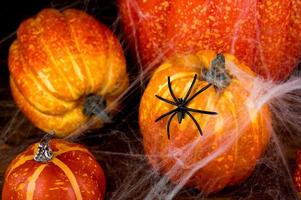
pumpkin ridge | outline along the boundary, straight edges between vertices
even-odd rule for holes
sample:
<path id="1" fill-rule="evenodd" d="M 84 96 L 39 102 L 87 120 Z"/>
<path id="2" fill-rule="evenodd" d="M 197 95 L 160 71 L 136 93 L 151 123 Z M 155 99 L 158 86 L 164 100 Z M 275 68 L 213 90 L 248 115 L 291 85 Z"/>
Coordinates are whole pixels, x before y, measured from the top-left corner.
<path id="1" fill-rule="evenodd" d="M 47 121 L 53 121 L 53 123 L 59 124 L 61 125 L 56 127 L 56 133 L 58 137 L 66 136 L 69 132 L 70 134 L 70 130 L 66 132 L 66 124 L 73 127 L 72 130 L 78 125 L 75 124 L 79 124 L 87 122 L 86 121 L 87 117 L 82 114 L 82 110 L 80 105 L 77 106 L 62 115 L 48 115 L 36 109 L 32 106 L 26 100 L 15 87 L 12 87 L 12 90 L 13 96 L 16 96 L 16 103 L 22 105 L 22 111 L 28 116 L 29 114 L 30 118 L 29 119 L 38 127 L 43 130 L 47 132 L 53 130 L 53 128 L 50 128 L 51 124 L 46 126 L 42 124 L 46 122 Z M 75 119 L 70 117 L 75 116 Z"/>
<path id="2" fill-rule="evenodd" d="M 104 33 L 105 39 L 106 37 L 108 51 L 107 52 L 106 62 L 108 63 L 106 70 L 110 72 L 107 74 L 109 75 L 105 76 L 105 83 L 102 87 L 97 93 L 105 97 L 106 96 L 110 95 L 110 93 L 114 93 L 114 91 L 109 91 L 111 85 L 116 85 L 116 82 L 120 79 L 125 79 L 122 77 L 120 77 L 124 69 L 120 69 L 122 70 L 118 72 L 117 78 L 116 76 L 117 72 L 115 75 L 114 70 L 115 68 L 116 70 L 116 62 L 112 62 L 112 60 L 119 60 L 120 65 L 120 61 L 124 60 L 124 58 L 122 54 L 119 50 L 113 50 L 116 49 L 122 48 L 119 43 L 117 39 L 114 36 L 107 28 L 102 25 L 99 25 L 104 28 Z M 121 66 L 125 68 L 127 67 L 123 66 Z M 119 88 L 115 89 L 118 90 L 118 89 Z"/>
<path id="3" fill-rule="evenodd" d="M 33 200 L 35 188 L 36 188 L 36 182 L 39 177 L 39 176 L 45 168 L 48 165 L 46 164 L 42 164 L 44 165 L 40 165 L 34 172 L 31 177 L 28 178 L 29 182 L 27 186 L 26 196 L 26 200 Z"/>
<path id="4" fill-rule="evenodd" d="M 28 69 L 29 70 L 30 70 L 32 74 L 37 74 L 37 78 L 36 79 L 40 84 L 43 88 L 45 90 L 53 96 L 54 96 L 58 99 L 62 101 L 69 101 L 65 99 L 61 99 L 60 95 L 58 95 L 56 94 L 56 90 L 55 87 L 52 91 L 52 88 L 51 90 L 49 84 L 44 81 L 48 81 L 50 80 L 45 80 L 41 78 L 42 77 L 38 75 L 39 73 L 38 71 L 33 68 L 35 67 L 30 66 L 26 59 L 25 60 L 24 54 L 22 50 L 23 49 L 22 44 L 21 42 L 18 43 L 19 49 L 19 54 L 21 58 L 26 65 Z M 51 82 L 51 87 L 53 87 Z M 70 100 L 69 102 L 71 102 Z"/>
<path id="5" fill-rule="evenodd" d="M 33 108 L 35 109 L 40 113 L 45 115 L 54 116 L 59 116 L 70 113 L 74 109 L 75 109 L 81 105 L 80 103 L 73 102 L 74 104 L 74 106 L 73 106 L 68 109 L 67 109 L 63 112 L 55 114 L 51 113 L 45 112 L 39 108 L 35 105 L 30 102 L 32 101 L 30 101 L 23 95 L 21 91 L 17 86 L 17 85 L 13 79 L 11 80 L 14 82 L 11 82 L 13 88 L 14 87 L 20 95 L 22 95 L 23 98 L 27 103 L 29 105 Z M 66 103 L 63 100 L 59 99 L 58 100 L 63 102 L 61 103 Z M 51 95 L 52 97 L 57 99 L 57 97 L 56 97 L 52 95 Z M 53 93 L 48 93 L 51 94 Z M 70 103 L 72 103 L 71 101 Z"/>
<path id="6" fill-rule="evenodd" d="M 208 122 L 213 118 L 209 115 L 204 115 L 197 113 L 191 113 L 195 118 L 198 122 L 202 122 L 204 129 L 208 124 Z M 216 104 L 218 102 L 213 102 L 215 94 L 213 92 L 211 95 L 210 93 L 208 97 L 207 98 L 208 100 L 206 104 L 205 105 L 205 110 L 212 110 Z M 198 105 L 194 105 L 197 103 L 197 97 L 196 97 L 194 102 L 190 102 L 190 107 L 195 109 L 199 109 Z M 190 121 L 186 125 L 187 127 L 193 125 L 192 123 L 194 122 Z M 201 82 L 198 82 L 196 88 L 201 88 L 205 86 L 199 87 L 200 84 L 198 84 Z M 191 126 L 195 128 L 197 127 L 193 126 Z M 197 133 L 197 130 L 196 131 Z"/>
<path id="7" fill-rule="evenodd" d="M 33 155 L 29 155 L 27 156 L 22 156 L 22 158 L 19 158 L 18 161 L 11 166 L 10 166 L 8 171 L 6 175 L 7 178 L 14 170 L 23 165 L 28 161 L 33 160 L 34 155 L 33 157 Z"/>
<path id="8" fill-rule="evenodd" d="M 70 72 L 72 73 L 71 77 L 76 77 L 76 80 L 69 79 L 67 80 L 73 83 L 70 83 L 71 86 L 76 85 L 75 88 L 74 88 L 79 95 L 80 96 L 84 93 L 82 88 L 81 87 L 85 81 L 85 77 L 79 65 L 79 64 L 75 58 L 72 51 L 73 49 L 77 50 L 75 54 L 79 56 L 79 52 L 75 45 L 72 35 L 69 22 L 63 13 L 58 11 L 54 9 L 50 9 L 49 12 L 55 13 L 54 17 L 60 19 L 61 23 L 63 23 L 65 29 L 64 30 L 66 33 L 63 37 L 66 35 L 70 36 L 70 38 L 64 38 L 63 40 L 59 38 L 61 41 L 62 45 L 62 49 L 65 54 L 64 60 L 66 60 L 70 67 Z M 67 77 L 71 75 L 67 73 L 65 74 L 69 75 Z M 43 12 L 47 12 L 45 11 L 41 11 L 41 13 Z"/>
<path id="9" fill-rule="evenodd" d="M 26 163 L 28 161 L 33 160 L 34 157 L 32 152 L 35 152 L 38 147 L 38 144 L 34 144 L 31 148 L 33 148 L 26 153 L 28 154 L 21 154 L 16 158 L 17 160 L 17 162 L 11 163 L 9 166 L 7 171 L 6 172 L 5 177 L 8 177 L 13 171 L 14 170 L 19 167 Z"/>
<path id="10" fill-rule="evenodd" d="M 99 88 L 100 90 L 94 92 L 99 94 L 105 96 L 107 91 L 107 87 L 109 86 L 110 81 L 112 81 L 111 77 L 112 75 L 112 71 L 113 65 L 112 67 L 112 62 L 110 62 L 111 54 L 110 54 L 112 51 L 112 46 L 113 46 L 111 41 L 108 41 L 112 38 L 109 38 L 109 36 L 106 27 L 102 27 L 104 28 L 104 32 L 103 36 L 105 37 L 106 45 L 107 43 L 106 59 L 104 63 L 105 67 L 106 65 L 106 70 L 108 71 L 108 75 L 105 76 L 103 81 L 104 81 L 105 84 L 100 88 Z M 112 58 L 115 59 L 117 58 Z"/>
<path id="11" fill-rule="evenodd" d="M 34 76 L 35 73 L 33 67 L 31 67 L 24 57 L 22 49 L 22 45 L 19 41 L 16 45 L 17 45 L 17 50 L 20 62 L 21 62 L 22 68 L 25 73 L 30 73 L 31 75 L 30 77 L 32 81 L 36 82 L 34 83 L 40 83 L 37 85 L 41 86 L 46 95 L 52 98 L 61 103 L 65 107 L 66 111 L 66 112 L 71 109 L 75 107 L 75 105 L 71 106 L 69 104 L 74 102 L 66 101 L 65 101 L 61 99 L 52 92 L 49 89 L 46 85 L 43 80 L 40 79 L 40 76 Z M 35 108 L 41 111 L 42 113 L 42 111 L 27 98 L 23 94 L 21 89 L 20 89 L 13 76 L 9 76 L 13 79 L 14 85 L 19 92 L 27 102 Z M 41 103 L 40 105 L 44 107 Z"/>
<path id="12" fill-rule="evenodd" d="M 107 44 L 106 59 L 106 68 L 103 70 L 106 70 L 108 74 L 103 78 L 105 82 L 96 92 L 102 97 L 106 100 L 107 106 L 104 111 L 108 112 L 112 111 L 112 112 L 116 111 L 116 105 L 122 98 L 126 88 L 127 88 L 129 83 L 128 76 L 124 77 L 123 74 L 127 74 L 124 56 L 122 52 L 122 48 L 118 40 L 112 32 L 108 28 L 101 24 L 99 24 L 99 28 L 103 29 L 104 35 L 106 39 Z"/>
<path id="13" fill-rule="evenodd" d="M 65 47 L 66 51 L 68 55 L 68 57 L 72 64 L 72 67 L 75 73 L 79 78 L 82 82 L 84 80 L 84 76 L 81 69 L 80 69 L 79 65 L 76 61 L 76 60 L 72 54 L 69 48 L 67 47 Z"/>
<path id="14" fill-rule="evenodd" d="M 203 167 L 205 171 L 210 170 L 210 166 L 214 166 L 218 166 L 218 159 L 222 159 L 220 168 L 225 168 L 223 169 L 231 172 L 229 173 L 225 173 L 220 177 L 213 182 L 210 187 L 210 182 L 208 179 L 208 183 L 202 186 L 198 186 L 198 184 L 195 186 L 200 188 L 198 189 L 210 191 L 213 188 L 223 188 L 230 184 L 232 179 L 235 167 L 235 162 L 231 165 L 233 169 L 229 169 L 229 164 L 225 164 L 224 160 L 228 159 L 227 156 L 229 156 L 233 155 L 235 160 L 237 149 L 235 145 L 237 145 L 239 136 L 235 135 L 236 136 L 230 136 L 236 138 L 231 145 L 227 145 L 228 147 L 225 151 L 220 153 L 216 158 L 217 160 L 212 160 L 215 161 L 211 164 L 209 163 L 205 166 Z M 238 119 L 236 118 L 238 105 L 236 102 L 240 102 L 243 100 L 238 97 L 236 99 L 230 100 L 228 94 L 228 92 L 226 92 L 221 94 L 223 95 L 216 98 L 219 101 L 215 102 L 220 105 L 225 105 L 230 115 L 225 119 L 231 120 L 231 119 L 235 120 L 234 125 L 236 124 L 236 130 L 238 126 Z M 235 80 L 234 79 L 228 87 L 236 87 L 238 86 L 233 84 Z M 199 174 L 198 173 L 202 174 L 202 168 L 195 173 Z M 221 130 L 217 132 L 215 131 L 218 135 Z M 223 145 L 222 143 L 221 146 Z"/>
<path id="15" fill-rule="evenodd" d="M 67 147 L 69 148 L 65 150 L 53 151 L 54 155 L 54 157 L 56 157 L 62 155 L 71 151 L 77 151 L 89 154 L 90 155 L 92 155 L 89 151 L 83 148 L 79 147 Z M 62 148 L 60 147 L 62 146 L 58 147 L 58 148 Z"/>
<path id="16" fill-rule="evenodd" d="M 42 113 L 50 115 L 60 115 L 68 112 L 77 106 L 76 103 L 72 102 L 66 102 L 58 98 L 52 94 L 49 90 L 45 88 L 43 84 L 40 84 L 41 87 L 43 87 L 43 89 L 46 95 L 50 98 L 52 98 L 56 100 L 54 101 L 59 101 L 65 107 L 65 111 L 63 112 L 58 113 L 54 114 L 55 113 L 49 113 L 48 111 L 44 111 L 41 107 L 44 107 L 43 104 L 38 104 L 41 106 L 38 106 L 32 102 L 25 96 L 12 76 L 10 81 L 12 85 L 11 87 L 15 87 L 16 90 L 22 95 L 24 100 L 33 107 Z M 35 82 L 40 82 L 34 77 L 36 76 L 31 76 L 31 80 Z M 75 105 L 70 105 L 70 103 L 74 104 Z M 37 103 L 39 103 L 38 101 Z"/>
<path id="17" fill-rule="evenodd" d="M 57 158 L 54 158 L 50 161 L 62 170 L 67 177 L 72 187 L 75 194 L 77 200 L 82 200 L 82 195 L 80 190 L 79 185 L 74 174 L 71 170 L 67 165 Z"/>
<path id="18" fill-rule="evenodd" d="M 63 71 L 58 67 L 55 61 L 55 59 L 52 52 L 51 52 L 49 48 L 46 44 L 43 39 L 43 37 L 39 36 L 41 37 L 37 37 L 42 45 L 44 51 L 48 53 L 47 54 L 50 60 L 54 67 L 55 65 L 56 67 L 52 69 L 55 70 L 62 78 L 66 84 L 68 89 L 70 93 L 73 98 L 73 100 L 75 100 L 79 98 L 79 91 L 74 87 L 72 85 L 68 77 L 69 76 L 65 76 Z M 41 30 L 38 25 L 39 24 L 37 20 L 34 20 L 33 23 L 37 28 L 37 29 Z M 41 34 L 40 32 L 39 34 Z"/>
<path id="19" fill-rule="evenodd" d="M 19 46 L 20 55 L 24 61 L 27 65 L 29 70 L 30 70 L 33 75 L 35 74 L 37 77 L 38 82 L 39 80 L 40 85 L 47 89 L 47 91 L 57 98 L 63 101 L 72 102 L 72 100 L 64 99 L 63 100 L 62 95 L 58 94 L 57 93 L 57 89 L 54 88 L 52 83 L 47 78 L 45 79 L 42 77 L 40 72 L 38 71 L 40 70 L 35 69 L 35 67 L 30 65 L 28 61 L 28 60 L 25 59 L 24 53 L 22 49 L 23 49 L 21 40 L 20 39 Z M 35 26 L 36 28 L 36 25 L 34 21 L 35 20 L 38 18 L 36 17 L 32 18 L 29 18 L 28 20 L 31 26 Z M 24 23 L 26 23 L 26 21 L 22 23 L 20 27 L 25 26 Z M 45 69 L 48 66 L 44 66 Z"/>
<path id="20" fill-rule="evenodd" d="M 238 121 L 239 111 L 239 107 L 237 103 L 234 101 L 239 101 L 237 102 L 244 101 L 239 97 L 241 96 L 237 96 L 237 100 L 236 98 L 234 99 L 224 98 L 225 101 L 232 105 L 233 106 L 227 106 L 231 112 L 233 117 L 231 118 L 234 119 L 234 125 L 236 130 L 235 133 L 236 134 L 238 133 L 239 122 Z M 225 185 L 230 184 L 234 176 L 236 166 L 237 162 L 238 155 L 239 139 L 236 139 L 234 145 L 232 145 L 232 149 L 230 147 L 228 150 L 229 154 L 232 151 L 233 160 L 234 160 L 232 167 L 234 168 L 230 169 L 230 173 L 228 176 L 228 180 L 225 184 Z M 232 79 L 231 83 L 233 86 L 236 82 L 236 79 Z M 240 136 L 242 135 L 238 136 L 237 135 L 234 137 L 242 137 Z M 239 85 L 238 85 L 239 87 L 241 86 Z"/>
<path id="21" fill-rule="evenodd" d="M 76 37 L 68 19 L 65 14 L 65 12 L 62 12 L 62 16 L 63 16 L 66 22 L 66 24 L 68 28 L 69 34 L 70 32 L 71 39 L 73 42 L 73 44 L 77 54 L 78 54 L 78 58 L 76 59 L 79 59 L 80 64 L 79 64 L 71 53 L 70 51 L 70 59 L 72 59 L 74 63 L 73 66 L 76 73 L 79 73 L 76 71 L 79 71 L 81 75 L 81 79 L 80 77 L 82 83 L 80 84 L 85 84 L 84 90 L 83 94 L 86 94 L 88 90 L 88 85 L 84 80 L 86 79 L 83 77 L 88 77 L 88 81 L 89 80 L 89 76 L 87 74 L 87 68 L 85 63 L 83 60 L 82 55 L 79 50 L 77 38 Z M 80 67 L 80 65 L 81 63 L 83 67 Z M 75 67 L 74 65 L 75 63 Z"/>
<path id="22" fill-rule="evenodd" d="M 66 21 L 68 26 L 69 31 L 71 36 L 74 41 L 75 46 L 77 53 L 78 51 L 79 58 L 81 61 L 83 65 L 84 73 L 85 73 L 88 80 L 89 84 L 86 84 L 86 88 L 85 93 L 87 94 L 91 92 L 93 87 L 94 87 L 94 83 L 92 77 L 91 72 L 86 62 L 83 58 L 82 54 L 81 54 L 79 45 L 78 38 L 75 33 L 73 28 L 69 21 L 70 20 L 67 16 L 67 14 L 66 12 L 62 12 L 62 14 Z M 70 9 L 69 10 L 70 12 Z"/>

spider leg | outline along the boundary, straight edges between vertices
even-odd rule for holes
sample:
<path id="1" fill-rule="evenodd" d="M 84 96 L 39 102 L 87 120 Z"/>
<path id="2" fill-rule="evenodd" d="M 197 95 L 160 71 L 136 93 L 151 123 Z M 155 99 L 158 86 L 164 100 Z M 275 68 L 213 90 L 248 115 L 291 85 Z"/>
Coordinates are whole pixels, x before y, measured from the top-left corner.
<path id="1" fill-rule="evenodd" d="M 209 111 L 199 110 L 191 108 L 186 107 L 186 109 L 187 111 L 199 113 L 204 114 L 214 115 L 219 114 L 217 112 Z"/>
<path id="2" fill-rule="evenodd" d="M 168 87 L 171 95 L 176 103 L 178 103 L 178 100 L 173 92 L 171 85 L 170 76 L 168 76 Z"/>
<path id="3" fill-rule="evenodd" d="M 189 89 L 187 93 L 186 94 L 185 98 L 184 99 L 184 103 L 186 101 L 189 96 L 194 85 L 197 78 L 197 74 L 195 74 L 195 75 Z"/>
<path id="4" fill-rule="evenodd" d="M 173 113 L 173 112 L 177 112 L 177 108 L 175 109 L 174 109 L 162 115 L 155 120 L 155 122 L 157 122 L 163 118 Z"/>
<path id="5" fill-rule="evenodd" d="M 167 129 L 168 139 L 170 139 L 170 125 L 173 118 L 177 113 L 176 112 L 172 114 L 168 121 L 167 125 Z"/>
<path id="6" fill-rule="evenodd" d="M 209 88 L 212 84 L 210 83 L 204 87 L 197 92 L 187 100 L 186 99 L 185 105 L 186 105 L 197 96 L 204 91 Z"/>
<path id="7" fill-rule="evenodd" d="M 199 131 L 201 136 L 203 135 L 203 134 L 202 130 L 200 126 L 196 120 L 190 112 L 186 111 L 185 111 L 187 114 L 193 121 L 197 127 L 198 131 Z"/>
<path id="8" fill-rule="evenodd" d="M 155 95 L 158 99 L 167 103 L 177 106 L 178 105 L 174 102 L 166 99 L 160 96 L 156 95 Z"/>

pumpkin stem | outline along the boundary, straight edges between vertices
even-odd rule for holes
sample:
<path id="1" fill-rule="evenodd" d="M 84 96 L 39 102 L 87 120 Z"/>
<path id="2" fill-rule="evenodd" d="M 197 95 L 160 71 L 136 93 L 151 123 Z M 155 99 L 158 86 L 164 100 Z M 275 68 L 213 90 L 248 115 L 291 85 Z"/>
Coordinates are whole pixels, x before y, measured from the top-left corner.
<path id="1" fill-rule="evenodd" d="M 217 88 L 219 89 L 223 89 L 227 87 L 231 82 L 231 77 L 228 71 L 225 67 L 225 58 L 223 54 L 219 53 L 218 53 L 211 63 L 211 67 L 210 65 L 209 69 L 205 69 L 202 71 L 202 75 L 205 80 L 213 85 Z"/>
<path id="2" fill-rule="evenodd" d="M 49 145 L 49 141 L 52 139 L 55 134 L 54 132 L 49 132 L 51 133 L 46 134 L 41 140 L 38 146 L 38 149 L 34 157 L 34 160 L 38 162 L 45 163 L 52 159 L 53 155 L 52 151 Z"/>
<path id="3" fill-rule="evenodd" d="M 103 122 L 107 123 L 111 122 L 111 118 L 110 117 L 105 111 L 106 107 L 106 104 L 105 99 L 98 95 L 90 95 L 85 99 L 83 108 L 83 112 L 86 116 L 90 117 L 95 116 L 102 120 Z"/>

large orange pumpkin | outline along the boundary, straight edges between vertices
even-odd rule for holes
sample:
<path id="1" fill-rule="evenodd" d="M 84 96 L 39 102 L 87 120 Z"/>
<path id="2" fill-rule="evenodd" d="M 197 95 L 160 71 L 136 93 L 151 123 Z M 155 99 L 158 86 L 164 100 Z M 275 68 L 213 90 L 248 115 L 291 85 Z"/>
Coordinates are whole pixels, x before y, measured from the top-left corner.
<path id="1" fill-rule="evenodd" d="M 239 184 L 249 176 L 266 148 L 270 137 L 270 113 L 266 104 L 257 109 L 251 97 L 250 90 L 254 84 L 252 80 L 256 76 L 249 68 L 241 63 L 232 55 L 224 54 L 227 77 L 219 76 L 214 77 L 210 71 L 216 59 L 216 54 L 212 51 L 201 51 L 196 54 L 180 55 L 170 58 L 163 63 L 154 73 L 143 95 L 139 110 L 139 122 L 145 151 L 149 159 L 150 164 L 157 170 L 166 175 L 175 183 L 184 183 L 188 186 L 195 187 L 207 193 L 219 191 L 227 186 Z M 171 87 L 178 101 L 186 95 L 196 74 L 198 78 L 192 89 L 189 97 L 206 86 L 207 88 L 186 105 L 190 108 L 217 112 L 217 115 L 204 115 L 199 113 L 191 112 L 191 116 L 184 114 L 182 122 L 174 116 L 171 122 L 171 114 L 155 122 L 160 116 L 176 108 L 174 105 L 161 101 L 155 96 L 173 101 L 168 85 L 167 77 L 170 77 Z M 241 82 L 233 71 L 238 69 L 246 77 Z M 204 136 L 200 136 L 199 131 L 192 118 L 194 117 L 202 130 Z M 169 121 L 170 140 L 167 133 Z M 236 66 L 236 68 L 227 69 L 229 65 Z M 220 77 L 221 82 L 215 77 Z M 186 184 L 185 179 L 189 180 Z"/>
<path id="2" fill-rule="evenodd" d="M 39 143 L 33 144 L 16 158 L 9 166 L 6 172 L 2 195 L 2 200 L 52 200 L 56 199 L 65 200 L 102 200 L 104 196 L 106 184 L 104 173 L 102 169 L 98 164 L 94 157 L 87 149 L 80 145 L 61 140 L 51 140 L 48 146 L 44 150 L 48 150 L 49 146 L 52 151 L 52 158 L 43 162 L 36 161 L 38 153 L 43 157 L 45 152 L 39 148 Z"/>
<path id="3" fill-rule="evenodd" d="M 98 127 L 102 125 L 104 120 L 108 120 L 108 114 L 116 108 L 118 104 L 117 97 L 128 87 L 128 80 L 125 61 L 122 49 L 117 39 L 110 30 L 91 16 L 78 10 L 73 9 L 69 9 L 62 12 L 52 9 L 43 9 L 36 17 L 25 20 L 20 26 L 17 32 L 17 38 L 10 47 L 9 56 L 9 68 L 11 76 L 11 86 L 13 95 L 16 102 L 21 109 L 34 124 L 45 131 L 50 131 L 54 130 L 58 136 L 64 136 L 72 132 L 92 118 L 97 121 L 94 125 Z M 92 112 L 96 103 L 99 107 L 98 120 Z"/>
<path id="4" fill-rule="evenodd" d="M 144 67 L 155 66 L 166 56 L 174 53 L 191 52 L 195 52 L 199 50 L 214 50 L 218 52 L 230 53 L 235 55 L 239 60 L 244 62 L 256 72 L 266 77 L 280 80 L 286 78 L 296 65 L 300 57 L 301 47 L 301 0 L 263 0 L 265 1 L 253 0 L 248 1 L 242 0 L 209 0 L 133 0 L 119 0 L 119 4 L 122 22 L 133 49 L 137 50 L 138 55 L 142 60 Z"/>

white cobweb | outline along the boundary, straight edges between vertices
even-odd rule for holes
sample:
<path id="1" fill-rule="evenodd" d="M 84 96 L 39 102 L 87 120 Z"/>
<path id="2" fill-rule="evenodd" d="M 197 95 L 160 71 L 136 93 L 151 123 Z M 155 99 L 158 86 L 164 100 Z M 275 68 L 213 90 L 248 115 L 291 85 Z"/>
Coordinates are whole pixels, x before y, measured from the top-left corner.
<path id="1" fill-rule="evenodd" d="M 128 70 L 131 81 L 130 87 L 116 100 L 121 102 L 123 106 L 113 122 L 98 130 L 89 131 L 89 123 L 79 129 L 69 139 L 86 145 L 92 152 L 103 167 L 106 173 L 108 185 L 106 199 L 118 200 L 135 199 L 145 199 L 149 200 L 162 199 L 192 200 L 197 199 L 227 200 L 238 199 L 285 199 L 290 200 L 298 198 L 293 184 L 291 175 L 294 168 L 295 152 L 297 148 L 301 146 L 301 111 L 301 78 L 298 70 L 285 82 L 276 84 L 269 81 L 264 81 L 259 78 L 254 79 L 254 87 L 250 88 L 251 95 L 248 99 L 254 103 L 254 109 L 260 109 L 262 105 L 268 104 L 273 114 L 273 128 L 271 128 L 272 137 L 269 146 L 262 159 L 259 160 L 256 168 L 250 177 L 242 184 L 225 189 L 217 194 L 207 195 L 193 188 L 185 188 L 184 185 L 193 174 L 227 149 L 236 138 L 230 135 L 216 152 L 196 163 L 190 172 L 181 177 L 178 184 L 172 184 L 167 177 L 152 169 L 143 151 L 143 144 L 138 125 L 138 115 L 139 101 L 151 72 L 143 69 L 139 54 L 136 48 L 136 56 L 127 54 Z M 14 104 L 10 94 L 8 84 L 4 84 L 5 87 L 0 88 L 1 97 L 0 104 L 0 119 L 1 123 L 0 142 L 0 185 L 3 185 L 3 174 L 8 164 L 14 157 L 31 143 L 39 140 L 41 131 L 33 127 Z M 123 37 L 119 22 L 116 2 L 112 1 L 91 0 L 67 1 L 52 0 L 49 6 L 63 10 L 70 7 L 78 8 L 86 11 L 107 24 L 116 33 L 126 53 L 129 47 Z M 233 63 L 228 63 L 227 67 L 232 68 L 235 73 L 239 74 L 241 82 L 251 78 L 237 69 Z M 0 47 L 14 39 L 15 31 L 4 38 L 0 38 Z M 171 177 L 179 167 L 178 162 L 167 172 Z M 151 67 L 160 59 L 147 64 Z"/>

